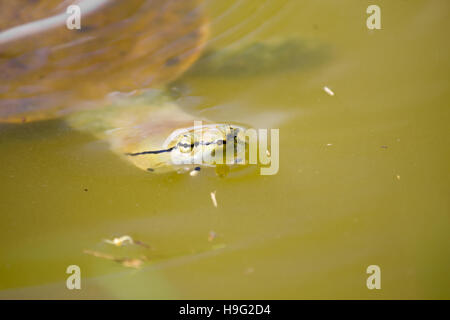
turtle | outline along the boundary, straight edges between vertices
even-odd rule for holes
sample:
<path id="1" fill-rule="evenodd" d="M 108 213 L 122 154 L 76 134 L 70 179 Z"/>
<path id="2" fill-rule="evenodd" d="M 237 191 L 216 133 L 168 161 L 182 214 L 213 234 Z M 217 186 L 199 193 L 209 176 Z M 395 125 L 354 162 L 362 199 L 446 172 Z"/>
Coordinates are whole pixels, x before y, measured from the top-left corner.
<path id="1" fill-rule="evenodd" d="M 230 48 L 217 52 L 205 50 L 209 35 L 210 23 L 205 13 L 203 0 L 80 0 L 76 3 L 82 14 L 80 28 L 69 29 L 67 23 L 69 2 L 57 0 L 23 0 L 0 2 L 0 122 L 23 124 L 30 122 L 62 118 L 73 128 L 89 133 L 109 144 L 111 150 L 140 169 L 156 173 L 197 171 L 202 167 L 214 167 L 220 176 L 225 176 L 232 164 L 247 165 L 246 153 L 248 146 L 246 137 L 247 123 L 216 123 L 207 119 L 199 119 L 182 109 L 168 86 L 185 74 L 200 72 L 204 74 L 232 76 L 288 69 L 309 64 L 311 57 L 318 57 L 320 52 L 307 49 L 297 40 L 250 44 L 236 49 Z M 234 151 L 232 158 L 223 159 L 228 150 Z M 195 64 L 202 54 L 204 58 L 203 64 Z"/>
<path id="2" fill-rule="evenodd" d="M 196 127 L 194 120 L 199 120 L 185 112 L 173 101 L 164 86 L 181 76 L 199 57 L 208 38 L 209 25 L 201 0 L 131 0 L 124 1 L 84 0 L 77 3 L 81 16 L 80 29 L 68 30 L 66 7 L 70 4 L 56 0 L 38 1 L 1 2 L 0 10 L 0 122 L 22 123 L 59 118 L 63 118 L 74 128 L 89 132 L 98 138 L 109 142 L 111 150 L 143 170 L 157 172 L 199 170 L 200 166 L 216 166 L 218 161 L 205 161 L 203 155 L 215 155 L 217 150 L 236 142 L 246 128 L 236 125 L 211 123 L 206 121 Z"/>

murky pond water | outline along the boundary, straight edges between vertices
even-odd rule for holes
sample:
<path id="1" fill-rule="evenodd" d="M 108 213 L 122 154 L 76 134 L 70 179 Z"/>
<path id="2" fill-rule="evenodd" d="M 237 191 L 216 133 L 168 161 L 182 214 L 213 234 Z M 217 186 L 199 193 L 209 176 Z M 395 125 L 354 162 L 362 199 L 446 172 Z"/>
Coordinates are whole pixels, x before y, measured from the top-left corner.
<path id="1" fill-rule="evenodd" d="M 159 175 L 137 169 L 110 151 L 107 144 L 86 133 L 72 129 L 60 118 L 47 121 L 0 125 L 1 180 L 0 192 L 0 298 L 276 298 L 450 298 L 449 181 L 449 45 L 447 35 L 450 26 L 448 1 L 380 1 L 382 30 L 368 30 L 366 25 L 368 1 L 236 0 L 232 1 L 208 0 L 204 5 L 210 24 L 210 32 L 203 57 L 170 87 L 183 92 L 178 102 L 187 113 L 219 122 L 232 121 L 259 128 L 280 128 L 280 166 L 277 175 L 263 176 L 256 170 L 232 172 L 223 179 L 206 170 L 195 177 L 173 173 Z M 82 290 L 67 290 L 66 267 L 74 264 L 81 267 Z M 381 267 L 382 290 L 368 290 L 366 268 L 374 264 Z M 127 235 L 148 245 L 115 247 L 102 240 Z M 141 262 L 141 268 L 129 268 L 122 262 L 100 257 L 99 253 L 112 257 L 129 257 Z M 221 64 L 215 64 L 212 55 L 229 55 Z M 268 64 L 258 56 L 258 52 L 273 55 Z M 266 43 L 287 44 L 267 51 Z M 210 201 L 213 190 L 216 196 L 217 207 Z M 325 86 L 332 90 L 333 96 L 324 91 Z"/>

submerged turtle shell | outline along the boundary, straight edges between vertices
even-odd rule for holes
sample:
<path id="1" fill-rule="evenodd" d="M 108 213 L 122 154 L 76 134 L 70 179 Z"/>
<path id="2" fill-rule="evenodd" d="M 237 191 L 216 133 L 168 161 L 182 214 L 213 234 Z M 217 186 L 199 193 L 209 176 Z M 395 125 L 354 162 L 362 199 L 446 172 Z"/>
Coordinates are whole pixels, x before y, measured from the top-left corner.
<path id="1" fill-rule="evenodd" d="M 59 117 L 80 108 L 84 102 L 102 98 L 107 94 L 114 91 L 129 92 L 138 89 L 159 86 L 175 79 L 193 63 L 200 53 L 207 36 L 207 25 L 202 11 L 201 0 L 85 0 L 78 2 L 81 9 L 81 29 L 69 30 L 66 26 L 68 2 L 57 0 L 20 0 L 16 1 L 1 1 L 0 9 L 0 122 L 22 122 Z"/>

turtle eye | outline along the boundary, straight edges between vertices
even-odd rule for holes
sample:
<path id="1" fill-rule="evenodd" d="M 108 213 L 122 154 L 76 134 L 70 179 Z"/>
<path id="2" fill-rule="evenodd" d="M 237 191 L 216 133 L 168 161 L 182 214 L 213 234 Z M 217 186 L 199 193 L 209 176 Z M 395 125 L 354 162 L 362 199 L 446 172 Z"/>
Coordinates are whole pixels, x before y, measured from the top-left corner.
<path id="1" fill-rule="evenodd" d="M 188 153 L 192 152 L 193 146 L 194 146 L 189 136 L 185 135 L 184 135 L 177 145 L 181 153 Z"/>

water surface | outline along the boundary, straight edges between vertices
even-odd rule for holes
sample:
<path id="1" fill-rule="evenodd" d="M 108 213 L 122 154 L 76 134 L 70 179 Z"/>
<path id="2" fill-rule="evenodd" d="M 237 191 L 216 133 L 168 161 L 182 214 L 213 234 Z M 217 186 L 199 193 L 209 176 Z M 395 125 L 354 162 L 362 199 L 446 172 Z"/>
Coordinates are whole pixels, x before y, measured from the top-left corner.
<path id="1" fill-rule="evenodd" d="M 449 185 L 449 69 L 448 55 L 449 5 L 447 1 L 378 1 L 382 11 L 382 30 L 369 31 L 366 27 L 368 1 L 337 1 L 258 0 L 210 1 L 205 6 L 211 21 L 211 33 L 206 52 L 249 45 L 256 42 L 298 39 L 310 49 L 300 55 L 306 62 L 288 59 L 272 68 L 228 71 L 208 68 L 205 58 L 175 83 L 188 91 L 184 108 L 193 114 L 219 121 L 235 121 L 280 129 L 280 170 L 275 176 L 260 176 L 257 171 L 232 174 L 223 180 L 208 173 L 193 177 L 178 174 L 154 175 L 143 172 L 117 158 L 106 145 L 65 125 L 63 119 L 19 125 L 1 125 L 0 130 L 1 176 L 0 193 L 0 297 L 5 298 L 273 298 L 450 298 Z M 85 249 L 149 259 L 137 270 L 83 253 Z M 127 234 L 150 245 L 151 249 L 140 247 L 113 248 L 101 240 Z M 82 290 L 68 291 L 65 286 L 67 265 L 80 265 L 82 274 Z M 382 290 L 368 290 L 366 286 L 366 267 L 373 264 L 380 265 L 382 274 Z M 218 207 L 212 205 L 210 194 L 215 189 Z M 322 89 L 327 85 L 336 95 L 330 96 Z M 211 231 L 218 235 L 212 242 L 207 240 Z"/>

